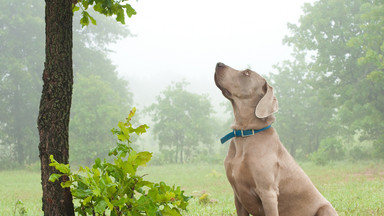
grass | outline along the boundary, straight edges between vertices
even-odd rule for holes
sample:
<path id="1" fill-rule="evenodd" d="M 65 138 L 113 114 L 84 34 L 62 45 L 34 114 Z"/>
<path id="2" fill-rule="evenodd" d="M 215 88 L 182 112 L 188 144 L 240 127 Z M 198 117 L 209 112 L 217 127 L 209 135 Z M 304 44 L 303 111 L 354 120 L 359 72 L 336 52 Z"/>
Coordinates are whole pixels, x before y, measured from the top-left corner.
<path id="1" fill-rule="evenodd" d="M 384 215 L 384 167 L 382 163 L 361 162 L 354 163 L 341 162 L 326 166 L 316 166 L 310 163 L 303 163 L 301 165 L 323 195 L 334 205 L 340 216 L 346 215 L 351 216 L 378 215 Z M 143 169 L 139 172 L 143 174 L 148 174 L 147 179 L 157 182 L 164 181 L 168 184 L 174 184 L 179 185 L 185 190 L 187 195 L 195 195 L 188 207 L 189 211 L 182 214 L 195 216 L 200 215 L 236 215 L 233 200 L 232 190 L 226 178 L 223 165 L 219 164 L 215 165 L 209 164 L 184 164 L 180 165 L 150 166 Z M 27 211 L 27 215 L 43 215 L 41 208 L 41 196 L 40 173 L 21 170 L 15 171 L 0 171 L 0 215 L 17 215 L 22 205 Z M 208 204 L 200 204 L 198 197 L 205 193 L 208 194 Z M 19 199 L 24 203 L 15 209 L 15 205 Z"/>
<path id="2" fill-rule="evenodd" d="M 20 207 L 24 207 L 27 211 L 26 215 L 30 216 L 39 215 L 43 215 L 43 212 L 41 210 L 41 198 L 42 194 L 41 183 L 41 177 L 39 172 L 34 172 L 19 170 L 15 171 L 0 171 L 0 215 L 8 216 L 15 215 L 19 215 Z M 23 204 L 18 206 L 19 208 L 15 209 L 17 201 L 20 200 Z"/>

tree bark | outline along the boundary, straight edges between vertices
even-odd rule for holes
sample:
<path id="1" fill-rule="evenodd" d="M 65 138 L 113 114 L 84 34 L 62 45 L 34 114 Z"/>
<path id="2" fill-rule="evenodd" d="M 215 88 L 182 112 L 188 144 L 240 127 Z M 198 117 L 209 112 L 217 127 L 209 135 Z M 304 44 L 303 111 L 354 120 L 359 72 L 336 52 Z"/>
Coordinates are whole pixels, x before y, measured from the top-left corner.
<path id="1" fill-rule="evenodd" d="M 45 50 L 46 56 L 43 74 L 43 86 L 38 119 L 38 127 L 40 139 L 39 148 L 39 155 L 41 162 L 41 172 L 43 195 L 42 199 L 44 215 L 74 215 L 74 210 L 71 193 L 69 188 L 62 189 L 60 182 L 53 183 L 48 181 L 50 175 L 57 171 L 53 168 L 49 166 L 50 160 L 49 158 L 52 154 L 56 160 L 61 163 L 68 163 L 69 152 L 68 137 L 70 112 L 72 93 L 73 79 L 72 56 L 72 1 L 68 0 L 46 0 L 45 16 L 46 28 L 46 45 Z"/>

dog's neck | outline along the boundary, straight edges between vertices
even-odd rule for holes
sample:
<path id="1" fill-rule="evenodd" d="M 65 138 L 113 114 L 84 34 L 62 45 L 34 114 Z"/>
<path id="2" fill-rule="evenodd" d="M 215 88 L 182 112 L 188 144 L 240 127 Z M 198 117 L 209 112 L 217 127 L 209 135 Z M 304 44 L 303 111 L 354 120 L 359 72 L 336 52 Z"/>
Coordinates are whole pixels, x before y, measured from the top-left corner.
<path id="1" fill-rule="evenodd" d="M 264 128 L 271 124 L 275 121 L 275 117 L 272 115 L 265 118 L 260 118 L 256 117 L 255 113 L 256 105 L 255 107 L 255 102 L 251 102 L 242 100 L 242 101 L 238 100 L 240 101 L 232 101 L 233 111 L 234 109 L 234 115 L 235 119 L 231 127 L 232 129 L 236 130 L 240 130 L 259 129 Z"/>

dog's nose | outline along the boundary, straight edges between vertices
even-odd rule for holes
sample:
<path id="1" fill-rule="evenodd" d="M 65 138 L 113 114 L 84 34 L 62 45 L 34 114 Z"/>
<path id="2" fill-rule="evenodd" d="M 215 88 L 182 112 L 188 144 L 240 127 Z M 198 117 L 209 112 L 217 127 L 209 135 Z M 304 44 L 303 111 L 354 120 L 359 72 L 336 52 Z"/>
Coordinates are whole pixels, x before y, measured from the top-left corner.
<path id="1" fill-rule="evenodd" d="M 224 63 L 218 62 L 216 66 L 217 67 L 224 67 L 226 65 Z"/>

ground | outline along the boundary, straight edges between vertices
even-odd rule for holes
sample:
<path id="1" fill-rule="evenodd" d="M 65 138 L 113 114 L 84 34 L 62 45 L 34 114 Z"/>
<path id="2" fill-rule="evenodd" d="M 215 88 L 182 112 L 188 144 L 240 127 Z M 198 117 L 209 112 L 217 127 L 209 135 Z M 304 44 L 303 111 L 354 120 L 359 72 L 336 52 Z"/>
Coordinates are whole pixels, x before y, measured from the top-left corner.
<path id="1" fill-rule="evenodd" d="M 301 165 L 306 172 L 323 195 L 331 202 L 338 212 L 340 216 L 344 216 L 384 215 L 384 163 L 376 162 L 339 162 L 324 166 L 317 166 L 310 163 L 302 163 Z M 140 170 L 140 173 L 148 174 L 147 179 L 155 182 L 164 181 L 170 185 L 180 185 L 187 195 L 193 195 L 194 197 L 190 202 L 188 212 L 184 212 L 183 215 L 204 216 L 236 215 L 233 200 L 232 190 L 225 176 L 223 164 L 184 164 L 180 165 L 148 166 Z M 19 215 L 23 207 L 27 212 L 25 215 L 31 216 L 43 214 L 41 210 L 41 194 L 42 196 L 40 174 L 36 168 L 11 171 L 0 171 L 0 215 Z M 204 201 L 199 202 L 199 198 L 203 195 Z"/>

